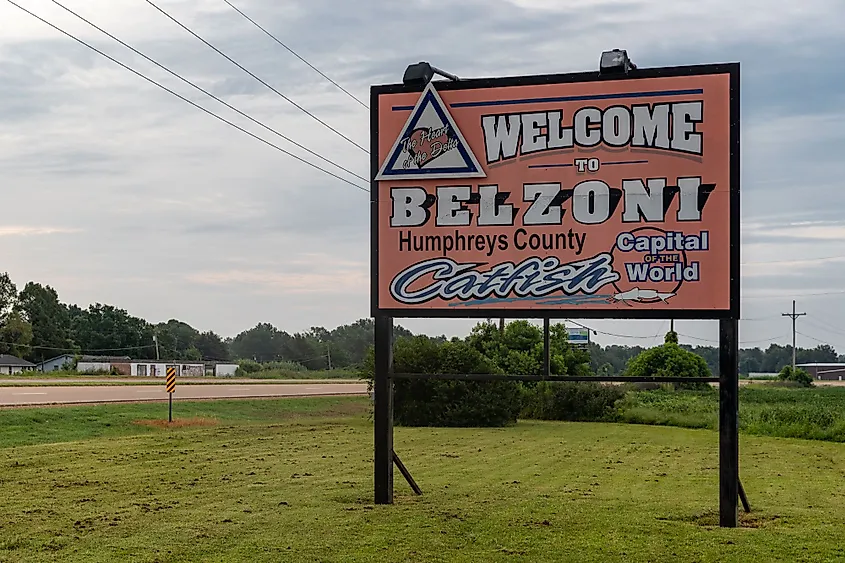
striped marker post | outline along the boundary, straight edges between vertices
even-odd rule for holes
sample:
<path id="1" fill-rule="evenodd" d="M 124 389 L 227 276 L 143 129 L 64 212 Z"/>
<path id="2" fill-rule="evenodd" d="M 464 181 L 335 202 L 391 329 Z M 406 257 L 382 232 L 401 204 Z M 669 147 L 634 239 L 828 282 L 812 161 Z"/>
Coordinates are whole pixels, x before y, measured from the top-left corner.
<path id="1" fill-rule="evenodd" d="M 175 392 L 176 384 L 176 374 L 177 370 L 176 366 L 166 366 L 166 390 L 168 394 L 169 398 L 169 416 L 168 418 L 169 422 L 172 422 L 172 403 L 173 393 Z"/>

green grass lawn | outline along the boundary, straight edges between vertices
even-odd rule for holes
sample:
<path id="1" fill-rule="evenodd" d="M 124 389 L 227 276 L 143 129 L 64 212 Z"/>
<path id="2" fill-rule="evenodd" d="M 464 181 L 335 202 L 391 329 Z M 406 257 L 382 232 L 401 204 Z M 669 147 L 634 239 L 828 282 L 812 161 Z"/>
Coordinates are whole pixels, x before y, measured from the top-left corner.
<path id="1" fill-rule="evenodd" d="M 396 505 L 372 505 L 372 428 L 366 418 L 367 400 L 359 398 L 320 398 L 180 404 L 178 415 L 214 426 L 157 428 L 135 422 L 167 415 L 162 405 L 124 405 L 0 411 L 0 561 L 138 562 L 424 562 L 757 561 L 834 561 L 845 556 L 845 446 L 832 443 L 748 436 L 741 437 L 742 480 L 754 509 L 741 529 L 714 528 L 718 503 L 718 437 L 713 431 L 623 424 L 524 422 L 506 429 L 396 429 L 395 448 L 422 487 L 425 495 L 416 498 L 396 473 Z M 46 418 L 38 423 L 17 418 L 28 412 Z M 29 435 L 15 426 L 33 426 L 45 430 Z"/>
<path id="2" fill-rule="evenodd" d="M 744 433 L 765 436 L 790 437 L 841 442 L 845 442 L 845 387 L 786 388 L 764 384 L 740 387 L 740 430 Z M 691 428 L 706 428 L 714 430 L 718 428 L 718 390 L 700 392 L 646 391 L 629 394 L 620 406 L 621 418 L 624 422 L 677 426 Z"/>
<path id="3" fill-rule="evenodd" d="M 257 372 L 245 373 L 243 377 L 258 379 L 281 379 L 285 380 L 314 379 L 347 380 L 359 380 L 361 376 L 357 370 L 347 370 L 343 369 L 331 370 L 301 371 L 297 371 L 277 369 L 266 369 Z"/>
<path id="4" fill-rule="evenodd" d="M 150 423 L 167 421 L 168 407 L 167 402 L 73 406 L 60 406 L 0 409 L 0 449 L 14 446 L 64 442 L 100 438 L 108 439 L 123 436 L 158 432 Z M 200 419 L 227 424 L 247 425 L 255 423 L 272 424 L 302 417 L 311 418 L 364 412 L 369 404 L 368 399 L 363 397 L 314 397 L 313 398 L 194 401 L 173 401 L 174 419 Z M 148 422 L 139 425 L 137 421 Z"/>

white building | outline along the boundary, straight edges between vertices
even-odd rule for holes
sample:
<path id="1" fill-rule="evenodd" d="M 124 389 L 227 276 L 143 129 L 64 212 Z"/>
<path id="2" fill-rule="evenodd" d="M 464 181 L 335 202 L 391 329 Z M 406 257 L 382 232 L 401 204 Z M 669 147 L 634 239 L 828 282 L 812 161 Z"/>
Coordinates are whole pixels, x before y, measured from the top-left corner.
<path id="1" fill-rule="evenodd" d="M 41 362 L 36 365 L 36 371 L 43 372 L 59 371 L 66 367 L 72 367 L 74 362 L 74 354 L 63 354 L 58 356 Z"/>
<path id="2" fill-rule="evenodd" d="M 178 377 L 234 376 L 238 367 L 238 364 L 196 361 L 150 360 L 131 359 L 127 357 L 84 357 L 77 363 L 77 371 L 84 373 L 114 373 L 125 376 L 146 377 L 165 377 L 168 366 L 176 367 Z"/>
<path id="3" fill-rule="evenodd" d="M 214 376 L 221 377 L 228 377 L 235 376 L 236 372 L 238 368 L 238 364 L 226 363 L 215 363 L 213 372 Z"/>
<path id="4" fill-rule="evenodd" d="M 167 368 L 172 366 L 176 368 L 176 372 L 177 376 L 186 377 L 201 377 L 205 376 L 205 364 L 202 362 L 186 362 L 143 360 L 133 360 L 128 364 L 129 370 L 128 375 L 143 377 L 165 377 Z"/>
<path id="5" fill-rule="evenodd" d="M 116 367 L 119 373 L 123 374 L 118 366 L 128 363 L 131 359 L 127 356 L 94 356 L 84 355 L 78 360 L 76 370 L 80 373 L 111 373 L 112 367 Z M 128 370 L 125 374 L 128 376 Z"/>
<path id="6" fill-rule="evenodd" d="M 4 354 L 0 354 L 0 375 L 10 375 L 20 373 L 24 371 L 31 370 L 35 367 L 35 364 L 11 355 Z"/>

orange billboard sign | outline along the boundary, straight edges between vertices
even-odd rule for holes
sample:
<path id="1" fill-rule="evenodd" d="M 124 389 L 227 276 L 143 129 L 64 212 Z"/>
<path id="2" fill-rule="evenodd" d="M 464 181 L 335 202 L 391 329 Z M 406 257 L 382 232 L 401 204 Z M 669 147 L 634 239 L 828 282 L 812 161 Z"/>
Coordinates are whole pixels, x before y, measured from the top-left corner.
<path id="1" fill-rule="evenodd" d="M 604 77 L 589 73 L 429 83 L 422 92 L 403 85 L 374 86 L 372 92 L 372 298 L 373 314 L 396 316 L 521 317 L 739 318 L 739 65 L 731 64 L 637 70 L 626 76 Z"/>

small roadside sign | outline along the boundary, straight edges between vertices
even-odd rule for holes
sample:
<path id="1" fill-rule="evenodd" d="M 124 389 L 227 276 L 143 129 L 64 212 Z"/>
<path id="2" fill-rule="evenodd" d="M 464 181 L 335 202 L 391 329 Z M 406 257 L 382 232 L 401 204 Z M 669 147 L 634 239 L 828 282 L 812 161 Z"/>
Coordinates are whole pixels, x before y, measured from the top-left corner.
<path id="1" fill-rule="evenodd" d="M 175 392 L 176 382 L 176 371 L 177 371 L 175 366 L 167 366 L 166 371 L 166 388 L 167 392 L 171 394 Z"/>
<path id="2" fill-rule="evenodd" d="M 176 384 L 177 366 L 169 365 L 166 368 L 166 389 L 169 399 L 169 408 L 168 421 L 172 423 L 172 402 L 173 394 L 175 391 Z"/>

